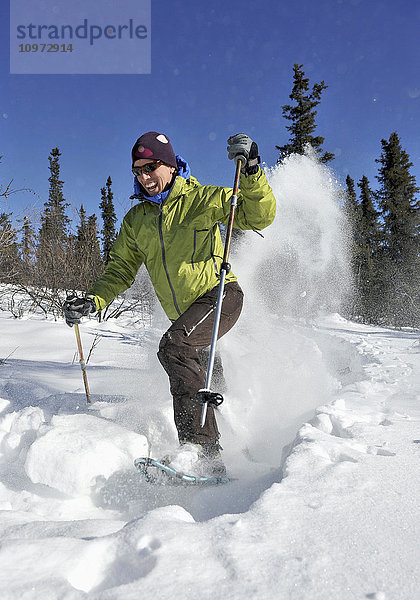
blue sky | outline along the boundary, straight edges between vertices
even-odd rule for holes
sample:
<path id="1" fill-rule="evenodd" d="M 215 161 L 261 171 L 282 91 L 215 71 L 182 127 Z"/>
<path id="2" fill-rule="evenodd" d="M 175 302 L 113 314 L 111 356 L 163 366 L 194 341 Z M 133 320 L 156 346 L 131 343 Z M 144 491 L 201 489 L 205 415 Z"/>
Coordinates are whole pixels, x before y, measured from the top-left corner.
<path id="1" fill-rule="evenodd" d="M 39 196 L 38 203 L 41 207 L 48 194 L 48 154 L 53 147 L 60 147 L 65 197 L 76 210 L 83 203 L 89 214 L 96 212 L 99 216 L 100 189 L 111 174 L 117 212 L 120 219 L 130 206 L 129 196 L 132 192 L 130 152 L 132 144 L 141 133 L 151 130 L 162 131 L 170 137 L 175 150 L 189 161 L 194 175 L 203 183 L 232 185 L 233 166 L 226 153 L 226 137 L 237 132 L 246 132 L 258 143 L 262 160 L 274 165 L 279 155 L 274 146 L 286 143 L 288 138 L 281 106 L 289 102 L 293 62 L 301 63 L 312 84 L 324 80 L 328 86 L 318 110 L 316 133 L 325 137 L 324 149 L 336 153 L 336 159 L 330 165 L 342 183 L 348 172 L 357 182 L 364 173 L 376 187 L 377 163 L 381 150 L 380 140 L 396 130 L 414 165 L 412 171 L 420 185 L 420 5 L 412 0 L 297 0 L 290 2 L 267 0 L 262 3 L 240 0 L 203 2 L 195 0 L 152 0 L 151 37 L 152 42 L 151 75 L 9 75 L 9 9 L 5 0 L 1 2 L 0 103 L 0 181 L 3 185 L 13 178 L 15 187 L 31 186 Z M 35 196 L 21 193 L 9 197 L 10 209 L 17 212 L 33 202 Z M 116 0 L 96 0 L 96 7 Z"/>

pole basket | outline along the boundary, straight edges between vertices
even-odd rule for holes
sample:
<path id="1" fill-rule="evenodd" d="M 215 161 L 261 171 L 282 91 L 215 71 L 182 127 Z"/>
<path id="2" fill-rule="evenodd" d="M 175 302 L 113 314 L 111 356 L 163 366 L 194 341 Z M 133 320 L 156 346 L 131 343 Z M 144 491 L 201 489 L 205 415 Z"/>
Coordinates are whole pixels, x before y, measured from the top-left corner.
<path id="1" fill-rule="evenodd" d="M 201 405 L 212 405 L 216 407 L 220 406 L 224 400 L 223 395 L 217 392 L 214 392 L 208 389 L 202 389 L 197 392 L 197 394 L 191 399 L 195 402 Z"/>

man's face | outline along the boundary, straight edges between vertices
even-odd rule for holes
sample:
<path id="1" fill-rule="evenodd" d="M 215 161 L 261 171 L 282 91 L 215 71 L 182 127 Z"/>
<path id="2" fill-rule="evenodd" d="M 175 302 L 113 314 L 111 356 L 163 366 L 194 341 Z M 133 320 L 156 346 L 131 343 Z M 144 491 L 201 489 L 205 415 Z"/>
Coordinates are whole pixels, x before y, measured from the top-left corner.
<path id="1" fill-rule="evenodd" d="M 148 196 L 154 196 L 162 192 L 171 181 L 176 168 L 160 163 L 155 170 L 149 173 L 144 172 L 140 175 L 136 175 L 137 178 L 140 184 L 146 191 Z M 157 162 L 155 160 L 145 159 L 137 159 L 133 166 L 136 167 L 143 167 L 148 164 L 155 163 Z"/>

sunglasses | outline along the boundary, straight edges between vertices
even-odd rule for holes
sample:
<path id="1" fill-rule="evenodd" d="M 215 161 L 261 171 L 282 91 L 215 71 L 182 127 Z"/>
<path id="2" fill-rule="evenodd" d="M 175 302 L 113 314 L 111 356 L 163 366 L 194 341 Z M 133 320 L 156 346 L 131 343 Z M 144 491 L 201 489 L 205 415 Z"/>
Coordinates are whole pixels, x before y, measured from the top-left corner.
<path id="1" fill-rule="evenodd" d="M 163 162 L 159 160 L 154 162 L 146 164 L 147 165 L 132 168 L 132 173 L 136 176 L 140 176 L 146 173 L 148 174 L 154 172 Z"/>

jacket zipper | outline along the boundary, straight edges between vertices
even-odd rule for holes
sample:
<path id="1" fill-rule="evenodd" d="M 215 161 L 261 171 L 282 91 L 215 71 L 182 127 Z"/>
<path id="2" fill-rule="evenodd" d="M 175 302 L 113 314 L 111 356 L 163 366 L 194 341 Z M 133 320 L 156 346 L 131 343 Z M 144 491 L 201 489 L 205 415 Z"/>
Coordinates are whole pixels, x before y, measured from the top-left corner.
<path id="1" fill-rule="evenodd" d="M 160 241 L 162 253 L 162 259 L 169 286 L 171 290 L 173 298 L 174 305 L 177 312 L 180 317 L 182 313 L 179 308 L 176 297 L 175 292 L 169 274 L 166 262 L 166 255 L 163 237 L 162 224 L 162 205 L 160 209 L 158 222 L 159 230 Z"/>
<path id="2" fill-rule="evenodd" d="M 196 238 L 197 232 L 198 231 L 194 230 L 194 239 L 193 252 L 191 258 L 191 263 L 193 270 L 195 269 L 194 264 L 194 257 L 196 249 Z"/>

